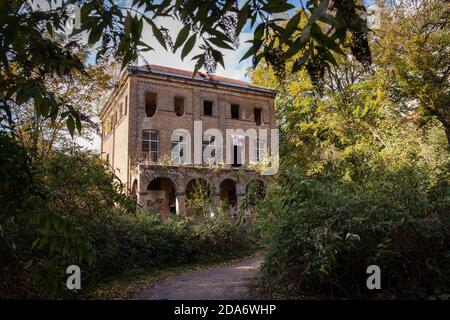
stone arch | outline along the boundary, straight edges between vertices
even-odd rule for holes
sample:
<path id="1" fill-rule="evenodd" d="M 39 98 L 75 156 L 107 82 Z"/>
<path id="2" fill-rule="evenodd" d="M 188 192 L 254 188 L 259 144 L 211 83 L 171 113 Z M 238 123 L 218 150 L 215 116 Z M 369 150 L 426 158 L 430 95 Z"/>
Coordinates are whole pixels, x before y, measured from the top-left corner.
<path id="1" fill-rule="evenodd" d="M 247 195 L 248 192 L 255 192 L 260 198 L 264 198 L 265 197 L 266 189 L 266 185 L 262 180 L 258 179 L 253 179 L 255 180 L 251 180 L 247 183 L 245 191 Z"/>
<path id="2" fill-rule="evenodd" d="M 172 179 L 162 176 L 160 177 L 156 177 L 149 182 L 147 186 L 147 198 L 146 205 L 149 207 L 153 207 L 159 209 L 159 212 L 164 215 L 168 215 L 170 213 L 175 213 L 177 207 L 176 190 L 176 186 Z"/>
<path id="3" fill-rule="evenodd" d="M 265 198 L 266 192 L 266 185 L 262 180 L 258 179 L 253 179 L 255 180 L 252 180 L 247 183 L 245 191 L 245 195 L 244 208 L 253 212 L 258 202 Z"/>
<path id="4" fill-rule="evenodd" d="M 211 197 L 211 187 L 209 182 L 205 179 L 201 177 L 195 177 L 191 179 L 190 179 L 185 188 L 185 193 L 187 198 L 192 198 L 196 192 L 206 192 L 209 198 L 210 195 Z M 202 189 L 204 190 L 199 190 Z"/>
<path id="5" fill-rule="evenodd" d="M 197 177 L 189 180 L 185 187 L 186 205 L 187 209 L 190 214 L 195 213 L 208 213 L 211 200 L 211 188 L 210 184 L 207 179 Z"/>
<path id="6" fill-rule="evenodd" d="M 238 203 L 237 184 L 238 183 L 234 180 L 229 178 L 225 178 L 220 184 L 220 200 L 227 204 L 229 208 L 232 213 L 236 212 Z"/>

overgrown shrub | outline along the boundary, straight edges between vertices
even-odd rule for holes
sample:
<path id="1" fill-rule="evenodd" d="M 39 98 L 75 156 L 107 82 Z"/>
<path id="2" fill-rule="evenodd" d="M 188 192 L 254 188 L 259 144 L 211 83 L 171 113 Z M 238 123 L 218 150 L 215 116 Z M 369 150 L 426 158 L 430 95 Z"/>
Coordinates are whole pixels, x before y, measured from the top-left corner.
<path id="1" fill-rule="evenodd" d="M 96 256 L 94 267 L 103 276 L 123 272 L 134 267 L 148 267 L 174 263 L 184 263 L 209 258 L 215 258 L 236 255 L 251 248 L 254 244 L 249 240 L 244 226 L 239 225 L 229 218 L 225 217 L 186 217 L 172 216 L 162 220 L 157 213 L 152 213 L 145 210 L 139 210 L 137 214 L 115 214 L 103 216 L 97 216 L 90 221 L 90 233 L 93 237 Z"/>
<path id="2" fill-rule="evenodd" d="M 220 213 L 214 217 L 200 216 L 185 218 L 177 216 L 161 219 L 159 215 L 140 209 L 136 212 L 132 199 L 126 194 L 123 186 L 110 172 L 106 166 L 97 156 L 79 152 L 70 155 L 56 152 L 44 163 L 30 165 L 33 181 L 27 181 L 34 190 L 21 194 L 22 203 L 10 202 L 6 196 L 1 204 L 15 211 L 2 211 L 0 229 L 1 234 L 0 267 L 2 275 L 0 298 L 69 298 L 77 296 L 66 288 L 66 268 L 70 265 L 80 265 L 82 273 L 82 290 L 95 285 L 100 281 L 113 278 L 133 268 L 150 268 L 241 254 L 252 248 L 253 243 L 247 236 L 246 228 Z"/>
<path id="3" fill-rule="evenodd" d="M 260 221 L 263 232 L 263 242 L 268 246 L 262 271 L 263 282 L 270 290 L 287 294 L 311 297 L 344 298 L 448 298 L 450 283 L 450 164 L 449 157 L 405 158 L 401 163 L 385 166 L 390 157 L 366 156 L 362 163 L 348 167 L 344 164 L 312 175 L 306 175 L 304 170 L 290 168 L 280 173 L 277 185 L 271 189 L 268 197 L 259 207 L 261 216 Z M 368 290 L 366 286 L 367 267 L 374 264 L 381 268 L 381 290 Z"/>

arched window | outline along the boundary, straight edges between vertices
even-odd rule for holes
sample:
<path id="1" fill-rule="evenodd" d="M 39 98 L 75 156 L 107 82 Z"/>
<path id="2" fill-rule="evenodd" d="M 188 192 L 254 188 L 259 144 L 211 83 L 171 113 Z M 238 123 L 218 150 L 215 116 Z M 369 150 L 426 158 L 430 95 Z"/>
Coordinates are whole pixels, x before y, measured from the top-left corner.
<path id="1" fill-rule="evenodd" d="M 224 179 L 220 185 L 220 199 L 227 205 L 230 212 L 233 216 L 237 213 L 237 200 L 236 183 L 234 180 L 228 179 Z"/>

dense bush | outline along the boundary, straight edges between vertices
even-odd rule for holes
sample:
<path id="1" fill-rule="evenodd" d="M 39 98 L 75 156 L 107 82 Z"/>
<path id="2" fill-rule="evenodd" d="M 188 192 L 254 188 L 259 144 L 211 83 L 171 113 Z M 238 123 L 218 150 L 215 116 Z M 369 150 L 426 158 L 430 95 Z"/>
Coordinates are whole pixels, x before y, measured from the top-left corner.
<path id="1" fill-rule="evenodd" d="M 163 219 L 157 214 L 142 210 L 135 214 L 116 214 L 101 216 L 97 216 L 89 222 L 90 232 L 94 239 L 93 243 L 96 253 L 96 259 L 93 267 L 103 276 L 125 271 L 132 267 L 143 267 L 190 262 L 208 258 L 215 258 L 236 255 L 251 248 L 253 244 L 247 236 L 245 228 L 226 216 L 206 217 L 187 217 L 173 216 Z"/>
<path id="2" fill-rule="evenodd" d="M 18 194 L 1 197 L 2 212 L 1 221 L 0 271 L 2 275 L 0 297 L 5 298 L 32 297 L 39 298 L 62 297 L 74 297 L 73 293 L 68 291 L 65 284 L 67 278 L 66 269 L 70 264 L 80 265 L 82 272 L 82 288 L 94 286 L 99 282 L 118 275 L 135 267 L 146 268 L 198 261 L 204 259 L 219 258 L 240 254 L 254 245 L 247 236 L 246 229 L 226 216 L 182 218 L 177 216 L 162 219 L 156 214 L 140 209 L 136 211 L 132 199 L 126 194 L 122 184 L 112 175 L 105 164 L 97 156 L 79 152 L 68 154 L 54 152 L 44 163 L 25 163 L 27 171 L 23 170 L 25 184 L 22 189 L 14 185 Z M 8 174 L 15 165 L 6 163 L 2 174 Z M 33 180 L 25 180 L 28 171 Z"/>
<path id="3" fill-rule="evenodd" d="M 423 150 L 421 144 L 397 144 L 395 149 L 374 152 L 371 148 L 355 150 L 344 159 L 322 161 L 315 170 L 310 170 L 316 163 L 281 171 L 275 186 L 270 191 L 269 197 L 259 206 L 261 227 L 263 231 L 264 242 L 268 247 L 262 272 L 263 282 L 270 290 L 287 294 L 334 298 L 448 298 L 450 293 L 450 160 L 446 147 Z M 366 286 L 366 267 L 374 264 L 381 268 L 381 290 L 369 291 Z"/>

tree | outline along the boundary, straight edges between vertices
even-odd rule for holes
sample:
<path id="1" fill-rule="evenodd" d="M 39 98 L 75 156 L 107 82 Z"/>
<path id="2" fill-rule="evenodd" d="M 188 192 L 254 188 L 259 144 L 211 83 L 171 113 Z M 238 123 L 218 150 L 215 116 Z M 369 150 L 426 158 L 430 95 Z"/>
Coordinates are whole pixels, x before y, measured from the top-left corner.
<path id="1" fill-rule="evenodd" d="M 252 73 L 252 82 L 258 85 L 277 89 L 276 112 L 280 130 L 280 168 L 264 201 L 259 203 L 257 220 L 266 249 L 260 284 L 271 291 L 296 297 L 357 298 L 372 298 L 377 299 L 446 297 L 440 292 L 447 292 L 449 285 L 449 257 L 445 255 L 450 235 L 447 231 L 450 221 L 449 154 L 444 132 L 436 118 L 423 123 L 423 115 L 406 105 L 411 96 L 398 93 L 399 88 L 417 94 L 406 81 L 400 82 L 386 54 L 394 46 L 393 53 L 400 54 L 409 42 L 407 29 L 396 30 L 387 40 L 382 32 L 370 39 L 374 57 L 373 69 L 368 72 L 354 61 L 336 54 L 337 63 L 324 70 L 324 85 L 319 92 L 304 69 L 295 74 L 290 72 L 296 57 L 286 63 L 287 77 L 281 81 L 272 67 L 262 59 L 260 64 Z M 375 293 L 366 289 L 366 268 L 374 263 L 384 270 L 391 270 L 383 277 L 385 291 Z M 415 74 L 417 66 L 404 64 L 403 74 Z M 397 16 L 399 26 L 408 18 Z M 428 83 L 423 79 L 422 85 L 431 88 L 434 82 Z"/>
<path id="2" fill-rule="evenodd" d="M 108 61 L 100 61 L 96 65 L 86 66 L 86 72 L 77 74 L 68 80 L 64 78 L 57 81 L 52 78 L 45 79 L 45 84 L 55 95 L 56 100 L 68 105 L 70 109 L 76 110 L 80 115 L 79 120 L 84 123 L 82 131 L 79 132 L 79 136 L 84 139 L 90 141 L 94 135 L 100 135 L 100 129 L 95 120 L 101 107 L 106 101 L 107 97 L 106 93 L 112 90 L 116 82 L 115 75 L 121 67 L 114 62 Z M 29 102 L 22 105 L 15 105 L 10 109 L 15 122 L 17 137 L 20 143 L 28 149 L 34 161 L 42 162 L 50 155 L 52 150 L 56 147 L 60 150 L 69 150 L 78 144 L 71 138 L 76 128 L 77 124 L 63 117 L 59 117 L 54 120 L 44 117 L 37 117 L 33 103 Z M 79 53 L 83 58 L 84 62 L 87 58 L 88 47 L 79 48 Z"/>
<path id="3" fill-rule="evenodd" d="M 130 7 L 124 7 L 111 1 L 96 1 L 66 0 L 56 5 L 52 2 L 11 0 L 0 3 L 0 48 L 0 67 L 1 73 L 0 86 L 2 118 L 2 125 L 7 127 L 8 132 L 13 133 L 14 121 L 11 112 L 11 107 L 32 101 L 37 116 L 50 117 L 53 121 L 60 115 L 72 129 L 74 122 L 80 131 L 82 121 L 78 112 L 62 101 L 58 101 L 45 83 L 47 77 L 71 78 L 75 73 L 86 73 L 86 66 L 74 51 L 82 42 L 82 34 L 88 35 L 88 44 L 98 44 L 96 55 L 97 60 L 109 52 L 122 60 L 122 66 L 136 60 L 140 51 L 153 50 L 141 37 L 144 23 L 150 26 L 154 35 L 164 48 L 169 48 L 175 52 L 182 47 L 181 58 L 185 57 L 198 41 L 203 53 L 192 58 L 197 61 L 194 73 L 204 66 L 208 72 L 213 72 L 217 63 L 224 64 L 221 49 L 232 49 L 236 47 L 238 36 L 248 20 L 255 29 L 252 46 L 243 58 L 254 57 L 255 66 L 262 56 L 276 67 L 282 68 L 284 61 L 300 51 L 303 56 L 296 62 L 297 69 L 306 63 L 312 75 L 320 75 L 323 68 L 333 60 L 330 51 L 340 52 L 348 31 L 351 35 L 352 51 L 359 62 L 370 63 L 370 52 L 367 41 L 367 26 L 361 15 L 365 8 L 355 0 L 338 1 L 322 0 L 310 1 L 284 25 L 276 15 L 295 8 L 285 0 L 248 0 L 239 8 L 236 0 L 211 1 L 183 0 L 174 1 L 165 0 L 158 3 L 147 0 L 135 0 Z M 166 28 L 155 24 L 156 17 L 169 17 L 182 22 L 184 26 L 173 42 Z M 67 34 L 66 23 L 71 20 L 70 10 L 74 7 L 80 8 L 80 25 L 69 36 L 67 41 L 62 42 L 55 36 L 59 33 Z M 41 9 L 43 4 L 47 4 L 46 8 Z M 305 23 L 299 24 L 303 18 Z"/>
<path id="4" fill-rule="evenodd" d="M 382 7 L 382 23 L 383 27 L 380 31 L 378 36 L 380 40 L 378 44 L 374 46 L 375 63 L 384 69 L 388 80 L 386 84 L 391 99 L 406 113 L 418 110 L 421 114 L 423 119 L 436 118 L 443 126 L 450 146 L 450 60 L 450 30 L 448 22 L 449 8 L 447 3 L 435 0 L 419 1 L 416 6 L 411 7 L 406 5 L 402 2 L 398 4 L 393 4 L 384 1 L 380 3 Z"/>

